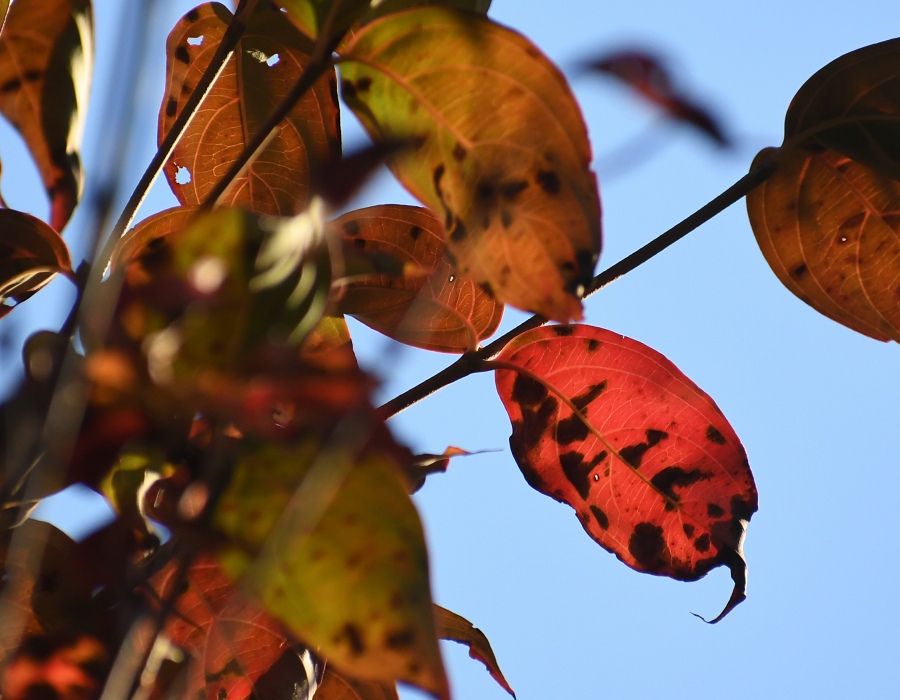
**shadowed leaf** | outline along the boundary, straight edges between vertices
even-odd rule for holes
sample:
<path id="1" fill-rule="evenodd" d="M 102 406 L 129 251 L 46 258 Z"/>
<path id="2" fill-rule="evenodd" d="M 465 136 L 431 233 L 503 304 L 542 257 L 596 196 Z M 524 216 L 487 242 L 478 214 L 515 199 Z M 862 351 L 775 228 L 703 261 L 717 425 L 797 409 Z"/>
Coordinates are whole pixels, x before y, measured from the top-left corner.
<path id="1" fill-rule="evenodd" d="M 488 640 L 484 633 L 467 620 L 459 615 L 435 604 L 434 609 L 438 638 L 450 640 L 466 645 L 469 649 L 470 657 L 483 663 L 496 682 L 514 698 L 517 697 L 501 672 L 495 656 Z"/>
<path id="2" fill-rule="evenodd" d="M 0 110 L 21 134 L 38 168 L 50 201 L 50 224 L 59 232 L 67 223 L 82 193 L 82 174 L 79 153 L 92 71 L 93 55 L 93 28 L 91 0 L 48 0 L 40 2 L 14 2 L 9 9 L 0 39 Z"/>
<path id="3" fill-rule="evenodd" d="M 301 693 L 317 682 L 300 661 L 289 663 L 297 655 L 290 637 L 276 620 L 238 589 L 222 571 L 213 557 L 204 555 L 197 558 L 186 573 L 183 582 L 178 578 L 178 562 L 173 562 L 157 574 L 150 582 L 156 594 L 155 600 L 164 600 L 175 594 L 176 585 L 183 591 L 176 599 L 175 610 L 166 620 L 164 631 L 172 642 L 185 650 L 194 658 L 183 697 L 238 700 L 256 699 L 277 700 L 279 696 L 265 693 L 263 685 L 277 683 L 276 675 L 280 676 L 280 685 L 287 690 L 294 689 Z"/>
<path id="4" fill-rule="evenodd" d="M 790 291 L 822 314 L 860 333 L 882 341 L 900 340 L 900 183 L 832 150 L 794 148 L 780 152 L 776 173 L 747 196 L 747 205 L 750 222 L 761 250 L 773 271 Z M 772 151 L 768 148 L 758 155 L 754 165 L 770 156 Z"/>
<path id="5" fill-rule="evenodd" d="M 235 467 L 233 478 L 218 504 L 214 525 L 237 546 L 224 554 L 227 570 L 240 578 L 245 589 L 260 596 L 270 613 L 342 672 L 355 678 L 391 684 L 398 680 L 412 683 L 440 698 L 449 697 L 435 634 L 429 590 L 427 555 L 419 519 L 394 462 L 387 452 L 369 450 L 355 459 L 345 446 L 320 450 L 312 439 L 288 448 L 263 447 L 246 452 Z M 363 422 L 356 429 L 367 431 Z"/>
<path id="6" fill-rule="evenodd" d="M 396 689 L 393 685 L 361 681 L 345 677 L 329 665 L 325 672 L 322 684 L 317 692 L 316 700 L 399 700 Z"/>
<path id="7" fill-rule="evenodd" d="M 415 493 L 423 486 L 427 477 L 433 474 L 446 472 L 451 458 L 462 456 L 470 456 L 479 452 L 472 453 L 455 446 L 448 446 L 442 455 L 425 453 L 415 455 L 410 463 L 404 470 L 411 484 L 410 493 Z"/>
<path id="8" fill-rule="evenodd" d="M 49 283 L 58 272 L 71 272 L 70 256 L 66 244 L 55 230 L 42 221 L 25 213 L 7 209 L 0 209 L 0 276 L 0 318 L 12 310 L 11 302 L 20 303 Z"/>
<path id="9" fill-rule="evenodd" d="M 730 141 L 718 121 L 708 109 L 689 98 L 676 88 L 668 70 L 658 59 L 642 51 L 620 51 L 595 59 L 587 64 L 588 69 L 614 77 L 628 85 L 644 98 L 662 109 L 673 119 L 687 123 L 697 128 L 721 147 L 730 146 Z"/>
<path id="10" fill-rule="evenodd" d="M 741 547 L 746 524 L 757 508 L 757 494 L 746 456 L 737 436 L 713 401 L 664 357 L 646 346 L 609 331 L 587 326 L 550 326 L 527 332 L 510 343 L 496 359 L 511 367 L 496 370 L 496 386 L 514 427 L 510 442 L 514 457 L 531 487 L 573 507 L 587 534 L 629 566 L 638 570 L 688 581 L 698 579 L 715 566 L 727 565 L 736 584 L 731 599 L 716 621 L 745 598 L 746 570 Z"/>
<path id="11" fill-rule="evenodd" d="M 442 223 L 432 214 L 423 208 L 395 205 L 383 205 L 350 212 L 331 223 L 332 228 L 343 235 L 346 245 L 368 254 L 381 253 L 389 255 L 400 262 L 407 274 L 378 274 L 347 282 L 339 306 L 340 311 L 401 342 L 431 350 L 450 352 L 462 352 L 477 347 L 479 341 L 492 335 L 500 323 L 504 307 L 483 290 L 468 276 L 455 274 L 446 257 Z"/>
<path id="12" fill-rule="evenodd" d="M 183 204 L 199 205 L 302 73 L 312 47 L 311 41 L 294 28 L 284 14 L 264 4 L 254 13 L 240 42 L 164 169 L 174 193 Z M 260 214 L 293 215 L 305 209 L 311 197 L 311 174 L 319 165 L 340 152 L 339 121 L 334 74 L 320 79 L 283 121 L 277 133 L 223 195 L 219 204 L 236 205 Z M 159 116 L 159 140 L 164 137 L 213 56 L 231 18 L 230 10 L 217 3 L 206 3 L 188 13 L 171 32 L 167 43 L 167 86 Z"/>
<path id="13" fill-rule="evenodd" d="M 490 289 L 497 300 L 559 320 L 581 319 L 580 298 L 591 277 L 600 249 L 599 204 L 594 174 L 589 170 L 590 148 L 581 114 L 562 73 L 525 38 L 479 15 L 442 8 L 421 8 L 386 16 L 366 25 L 340 48 L 343 97 L 374 139 L 414 138 L 420 147 L 389 160 L 390 168 L 411 193 L 439 215 L 445 226 L 448 249 L 458 271 Z"/>

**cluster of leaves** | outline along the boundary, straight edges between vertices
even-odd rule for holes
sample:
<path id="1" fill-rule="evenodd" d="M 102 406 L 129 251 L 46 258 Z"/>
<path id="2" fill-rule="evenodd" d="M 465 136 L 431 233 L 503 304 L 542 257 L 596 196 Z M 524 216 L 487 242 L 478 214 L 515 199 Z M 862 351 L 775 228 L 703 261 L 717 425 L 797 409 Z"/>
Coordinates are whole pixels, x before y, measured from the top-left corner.
<path id="1" fill-rule="evenodd" d="M 512 425 L 511 452 L 530 486 L 572 507 L 587 534 L 633 569 L 690 581 L 724 564 L 736 585 L 717 622 L 745 597 L 744 533 L 758 500 L 740 439 L 712 400 L 658 352 L 611 331 L 580 324 L 583 297 L 699 225 L 698 216 L 609 272 L 593 277 L 601 246 L 600 207 L 586 128 L 564 76 L 528 39 L 486 18 L 487 3 L 341 0 L 244 0 L 232 11 L 217 3 L 200 4 L 173 28 L 167 44 L 167 85 L 159 113 L 160 164 L 181 205 L 115 231 L 93 262 L 75 272 L 62 234 L 82 191 L 78 140 L 93 50 L 89 0 L 16 1 L 0 32 L 0 110 L 19 129 L 38 166 L 50 200 L 48 223 L 11 209 L 0 210 L 0 285 L 6 314 L 60 273 L 78 285 L 79 297 L 64 329 L 39 333 L 24 345 L 25 382 L 2 407 L 3 654 L 0 695 L 15 700 L 50 686 L 60 697 L 95 696 L 105 683 L 115 697 L 300 698 L 367 700 L 396 697 L 397 681 L 450 697 L 437 639 L 458 640 L 512 694 L 484 635 L 465 619 L 432 603 L 422 525 L 409 495 L 461 450 L 416 456 L 392 437 L 386 419 L 427 393 L 474 372 L 492 371 Z M 788 113 L 784 146 L 761 153 L 750 174 L 704 217 L 748 194 L 750 221 L 771 266 L 788 287 L 820 312 L 874 338 L 900 340 L 900 276 L 896 81 L 900 45 L 894 41 L 853 52 L 821 70 L 800 90 Z M 345 314 L 409 346 L 461 355 L 446 371 L 377 410 L 370 402 L 373 380 L 355 361 Z M 22 516 L 40 498 L 77 482 L 99 491 L 117 508 L 118 519 L 81 543 Z M 722 132 L 701 108 L 678 95 L 658 63 L 641 54 L 594 60 L 593 69 L 623 78 L 654 103 L 724 143 Z M 384 205 L 338 214 L 360 184 L 383 161 L 424 207 Z M 374 139 L 371 149 L 341 156 L 338 86 L 344 102 Z M 507 304 L 536 313 L 532 320 L 488 344 Z"/>

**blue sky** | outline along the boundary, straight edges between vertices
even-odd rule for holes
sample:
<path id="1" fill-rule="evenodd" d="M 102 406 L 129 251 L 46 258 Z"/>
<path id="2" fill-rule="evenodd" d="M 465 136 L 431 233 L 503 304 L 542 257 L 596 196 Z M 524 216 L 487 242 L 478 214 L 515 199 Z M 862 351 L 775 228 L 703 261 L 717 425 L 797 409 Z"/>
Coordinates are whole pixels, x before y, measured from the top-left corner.
<path id="1" fill-rule="evenodd" d="M 718 569 L 698 583 L 686 584 L 635 573 L 587 538 L 571 510 L 529 489 L 508 452 L 509 423 L 488 375 L 471 377 L 394 418 L 393 427 L 418 451 L 440 452 L 448 445 L 496 452 L 455 461 L 447 474 L 433 477 L 417 497 L 431 549 L 435 601 L 469 618 L 489 635 L 502 668 L 521 700 L 536 698 L 888 698 L 897 694 L 900 615 L 894 584 L 900 571 L 893 545 L 900 529 L 895 516 L 900 471 L 898 347 L 866 339 L 815 313 L 783 288 L 761 259 L 742 202 L 586 303 L 586 322 L 629 335 L 665 354 L 716 400 L 745 444 L 760 494 L 760 507 L 748 530 L 749 599 L 721 623 L 708 627 L 689 613 L 716 614 L 731 592 L 728 572 Z M 785 110 L 798 87 L 819 68 L 849 50 L 893 37 L 900 25 L 900 6 L 883 0 L 731 3 L 638 1 L 619 3 L 494 0 L 490 16 L 526 34 L 567 72 L 582 58 L 618 47 L 645 47 L 667 58 L 687 92 L 713 106 L 737 141 L 734 151 L 722 153 L 688 128 L 658 124 L 657 116 L 619 87 L 596 78 L 571 78 L 593 141 L 604 214 L 605 245 L 599 268 L 606 267 L 691 213 L 743 175 L 760 147 L 780 144 Z M 156 113 L 161 100 L 165 32 L 191 4 L 179 1 L 158 8 L 147 58 L 149 73 L 137 86 L 138 137 L 125 178 L 132 184 L 154 150 Z M 381 397 L 386 399 L 448 363 L 452 357 L 401 350 L 356 325 L 356 346 L 361 357 L 383 380 Z M 114 48 L 118 2 L 97 1 L 99 69 L 89 125 L 86 162 L 103 133 L 101 106 Z M 456 699 L 491 700 L 507 697 L 463 648 L 449 643 L 444 650 Z M 25 201 L 29 174 L 12 167 L 20 157 L 3 131 L 4 192 L 13 205 L 43 213 L 41 200 Z M 656 154 L 627 171 L 608 156 L 644 133 Z M 386 175 L 365 190 L 356 204 L 411 201 Z M 141 215 L 171 204 L 163 181 Z M 20 328 L 36 317 L 28 304 L 11 316 Z M 362 138 L 351 114 L 345 116 L 348 145 Z M 504 328 L 523 317 L 508 311 Z"/>

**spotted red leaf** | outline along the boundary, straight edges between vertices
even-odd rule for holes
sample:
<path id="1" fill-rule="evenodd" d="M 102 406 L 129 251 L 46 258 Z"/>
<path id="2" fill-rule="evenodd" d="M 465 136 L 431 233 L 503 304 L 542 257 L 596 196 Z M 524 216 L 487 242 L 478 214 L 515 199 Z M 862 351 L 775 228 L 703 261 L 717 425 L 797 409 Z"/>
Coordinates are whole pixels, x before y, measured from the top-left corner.
<path id="1" fill-rule="evenodd" d="M 696 580 L 718 565 L 728 565 L 735 581 L 734 593 L 719 619 L 745 597 L 746 570 L 741 547 L 746 524 L 757 507 L 757 493 L 744 451 L 737 436 L 714 402 L 663 356 L 640 343 L 606 330 L 581 325 L 544 327 L 525 333 L 509 344 L 497 358 L 496 386 L 514 427 L 509 445 L 528 483 L 541 492 L 573 507 L 587 534 L 633 569 L 683 580 Z"/>
<path id="2" fill-rule="evenodd" d="M 503 306 L 477 285 L 471 277 L 455 273 L 445 253 L 443 224 L 430 212 L 424 208 L 396 205 L 385 205 L 349 212 L 333 223 L 343 233 L 348 245 L 367 253 L 375 252 L 388 255 L 402 263 L 407 274 L 381 274 L 350 281 L 346 286 L 340 305 L 341 312 L 351 315 L 371 327 L 401 342 L 431 350 L 459 353 L 477 347 L 479 341 L 493 334 L 502 319 Z"/>

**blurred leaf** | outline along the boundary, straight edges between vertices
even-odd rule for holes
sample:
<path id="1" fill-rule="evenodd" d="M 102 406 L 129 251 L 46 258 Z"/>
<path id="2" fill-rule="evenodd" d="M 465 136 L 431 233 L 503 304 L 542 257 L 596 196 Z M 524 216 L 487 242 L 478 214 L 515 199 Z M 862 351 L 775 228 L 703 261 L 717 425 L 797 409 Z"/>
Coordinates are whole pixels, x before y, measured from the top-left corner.
<path id="1" fill-rule="evenodd" d="M 381 18 L 364 27 L 340 49 L 343 97 L 374 139 L 414 139 L 420 147 L 390 159 L 389 164 L 400 181 L 444 221 L 449 252 L 459 272 L 470 276 L 499 300 L 559 320 L 581 319 L 580 297 L 590 281 L 600 248 L 599 204 L 594 174 L 589 169 L 591 154 L 583 118 L 563 76 L 527 39 L 478 15 L 444 8 L 419 8 Z"/>
<path id="2" fill-rule="evenodd" d="M 405 471 L 411 483 L 410 493 L 415 493 L 423 486 L 427 477 L 433 474 L 446 472 L 451 458 L 462 456 L 471 456 L 482 452 L 473 453 L 454 446 L 450 446 L 441 454 L 418 454 L 414 456 L 412 461 Z"/>
<path id="3" fill-rule="evenodd" d="M 588 62 L 587 67 L 591 70 L 612 76 L 628 85 L 644 98 L 662 109 L 673 119 L 688 123 L 700 130 L 721 147 L 731 146 L 730 141 L 718 121 L 707 108 L 689 98 L 676 88 L 668 70 L 658 59 L 642 51 L 620 51 L 605 55 Z"/>
<path id="4" fill-rule="evenodd" d="M 362 18 L 363 25 L 387 14 L 394 13 L 413 8 L 426 7 L 430 6 L 454 8 L 478 13 L 486 15 L 491 4 L 491 0 L 384 0 L 376 6 L 370 9 Z"/>
<path id="5" fill-rule="evenodd" d="M 293 22 L 303 33 L 312 38 L 324 35 L 327 44 L 340 39 L 343 35 L 368 7 L 372 0 L 276 0 L 277 4 L 284 8 Z"/>
<path id="6" fill-rule="evenodd" d="M 488 640 L 482 631 L 475 627 L 467 620 L 459 615 L 435 604 L 434 610 L 438 635 L 439 639 L 448 639 L 466 645 L 469 649 L 470 657 L 479 661 L 484 664 L 494 680 L 515 699 L 516 696 L 501 672 L 498 663 Z"/>
<path id="7" fill-rule="evenodd" d="M 874 169 L 891 180 L 900 180 L 900 101 L 896 98 L 900 87 L 900 39 L 893 39 L 853 51 L 833 61 L 814 74 L 798 91 L 787 112 L 785 126 L 785 142 L 799 141 L 811 137 L 826 147 L 848 156 L 859 165 Z"/>
<path id="8" fill-rule="evenodd" d="M 5 700 L 37 700 L 41 698 L 60 698 L 64 700 L 91 700 L 98 697 L 103 687 L 103 680 L 109 660 L 108 650 L 96 639 L 88 635 L 57 637 L 46 635 L 36 635 L 24 639 L 12 658 L 8 659 L 0 671 L 0 692 Z"/>
<path id="9" fill-rule="evenodd" d="M 745 598 L 746 569 L 741 548 L 746 525 L 757 508 L 757 493 L 741 442 L 714 402 L 664 357 L 648 347 L 610 331 L 586 326 L 551 326 L 528 331 L 511 342 L 496 359 L 523 370 L 497 369 L 496 386 L 512 422 L 511 450 L 526 480 L 535 489 L 573 507 L 587 533 L 633 569 L 686 581 L 698 579 L 716 566 L 728 565 L 735 583 L 733 594 L 717 621 Z"/>
<path id="10" fill-rule="evenodd" d="M 251 17 L 244 35 L 164 169 L 174 193 L 183 204 L 199 205 L 301 75 L 313 45 L 309 39 L 298 32 L 284 15 L 265 3 Z M 339 116 L 334 73 L 319 80 L 290 113 L 269 143 L 225 192 L 219 204 L 239 206 L 259 214 L 289 216 L 303 211 L 311 201 L 311 174 L 323 163 L 340 152 Z M 159 140 L 164 137 L 217 49 L 232 15 L 228 9 L 217 3 L 206 3 L 187 13 L 170 33 L 167 45 L 167 87 L 159 117 Z"/>
<path id="11" fill-rule="evenodd" d="M 79 152 L 93 65 L 93 30 L 91 0 L 43 0 L 37 1 L 12 2 L 0 39 L 0 110 L 21 134 L 38 168 L 51 204 L 50 225 L 59 232 L 66 225 L 81 195 L 82 175 Z"/>
<path id="12" fill-rule="evenodd" d="M 276 685 L 299 693 L 316 684 L 317 679 L 310 676 L 298 658 L 291 664 L 292 657 L 297 657 L 292 641 L 281 625 L 260 606 L 236 588 L 212 556 L 201 555 L 196 558 L 182 580 L 178 575 L 179 564 L 175 560 L 150 580 L 158 601 L 165 600 L 182 590 L 175 600 L 175 612 L 167 618 L 164 631 L 171 641 L 188 652 L 193 660 L 184 697 L 218 700 L 226 697 L 230 700 L 278 700 L 295 695 L 274 695 L 261 686 Z"/>
<path id="13" fill-rule="evenodd" d="M 341 158 L 336 158 L 324 164 L 317 174 L 317 193 L 334 208 L 340 207 L 349 201 L 390 155 L 412 147 L 414 143 L 410 141 L 382 141 L 367 146 Z"/>
<path id="14" fill-rule="evenodd" d="M 379 683 L 361 681 L 345 677 L 329 665 L 325 672 L 323 682 L 316 693 L 316 700 L 400 700 L 394 685 L 387 685 Z"/>
<path id="15" fill-rule="evenodd" d="M 385 451 L 370 449 L 355 458 L 347 444 L 319 450 L 316 440 L 307 440 L 292 447 L 263 446 L 244 453 L 235 466 L 231 482 L 219 501 L 213 524 L 235 545 L 225 554 L 226 570 L 240 578 L 245 589 L 261 597 L 271 614 L 339 670 L 354 678 L 391 684 L 396 680 L 407 681 L 443 699 L 449 695 L 435 635 L 428 580 L 427 553 L 418 516 L 393 460 Z M 349 434 L 359 436 L 367 427 L 358 421 Z"/>
<path id="16" fill-rule="evenodd" d="M 71 261 L 66 244 L 55 230 L 42 221 L 25 213 L 7 209 L 0 209 L 0 283 L 0 318 L 15 308 L 8 304 L 11 300 L 17 304 L 28 298 L 51 281 L 58 272 L 71 273 Z"/>
<path id="17" fill-rule="evenodd" d="M 824 315 L 860 333 L 878 340 L 900 342 L 900 288 L 896 285 L 900 274 L 900 183 L 832 150 L 817 148 L 781 150 L 776 173 L 747 196 L 748 216 L 758 243 L 769 265 L 784 285 L 799 298 Z M 766 149 L 757 156 L 753 167 L 773 155 L 772 149 Z"/>
<path id="18" fill-rule="evenodd" d="M 346 244 L 366 253 L 378 252 L 395 256 L 407 274 L 381 274 L 348 281 L 338 308 L 378 331 L 401 342 L 425 349 L 448 352 L 462 352 L 476 348 L 479 342 L 496 332 L 504 308 L 469 277 L 455 274 L 445 254 L 443 227 L 438 219 L 426 209 L 396 205 L 383 205 L 350 212 L 331 223 L 333 228 L 343 233 Z"/>

